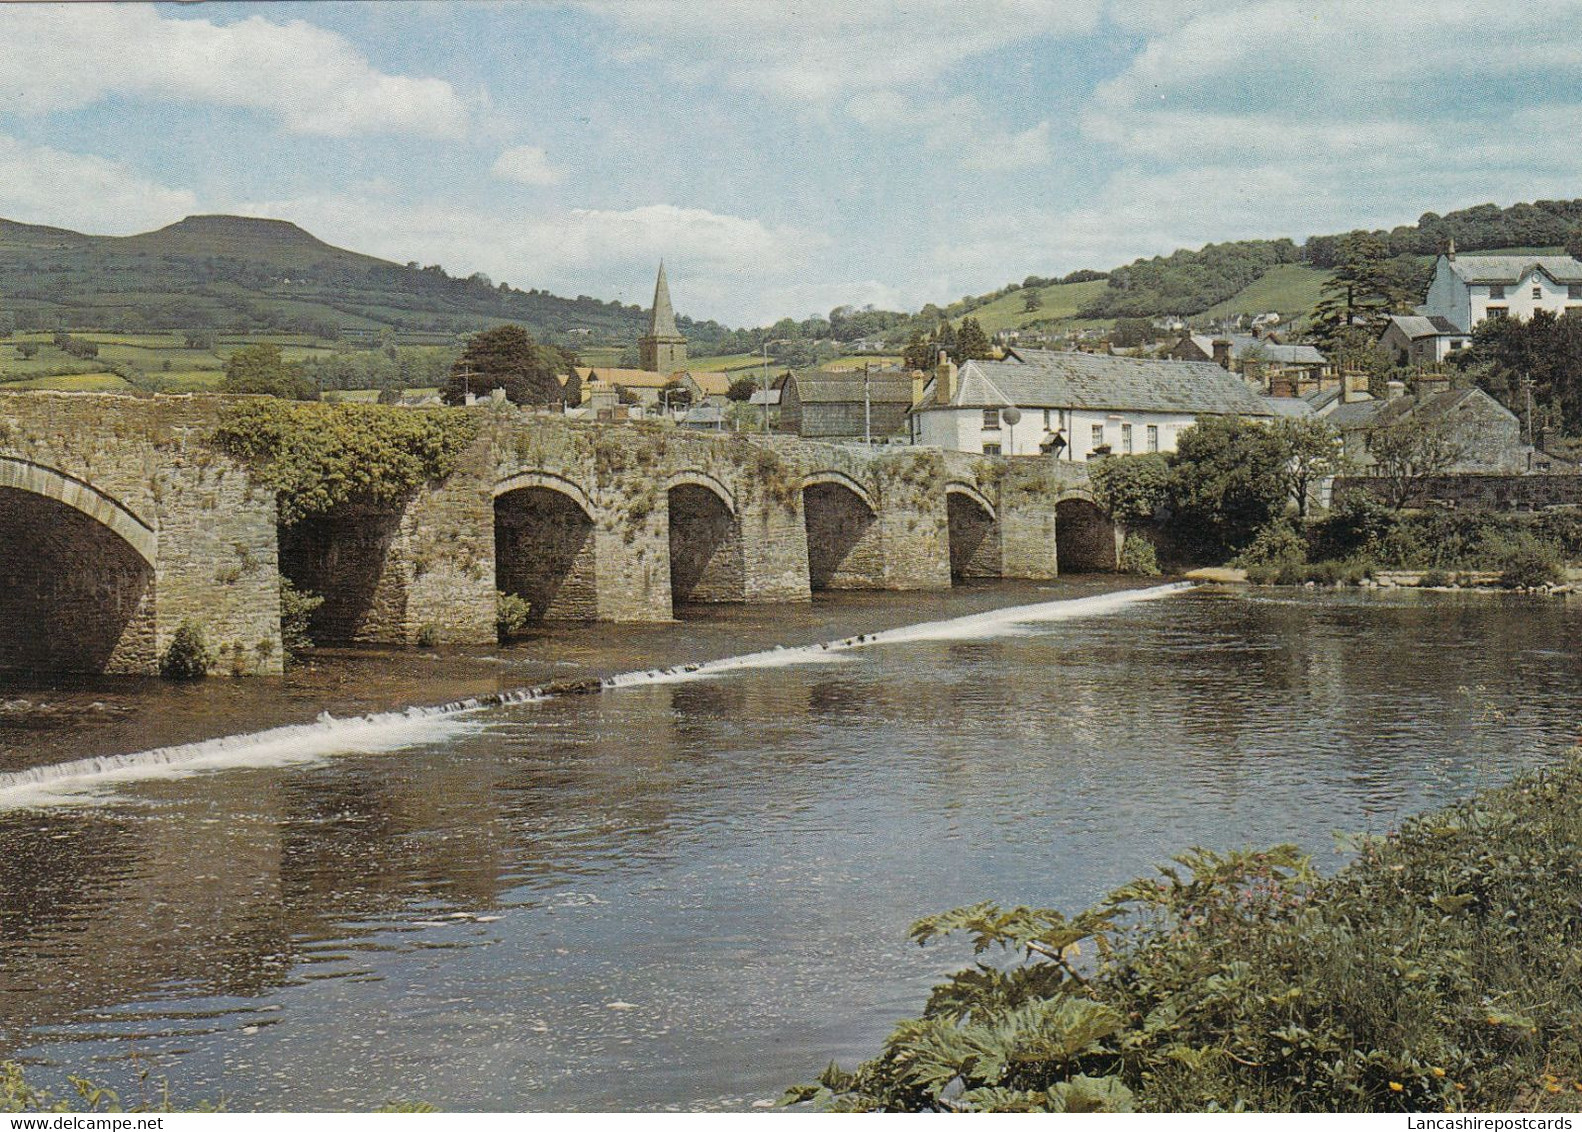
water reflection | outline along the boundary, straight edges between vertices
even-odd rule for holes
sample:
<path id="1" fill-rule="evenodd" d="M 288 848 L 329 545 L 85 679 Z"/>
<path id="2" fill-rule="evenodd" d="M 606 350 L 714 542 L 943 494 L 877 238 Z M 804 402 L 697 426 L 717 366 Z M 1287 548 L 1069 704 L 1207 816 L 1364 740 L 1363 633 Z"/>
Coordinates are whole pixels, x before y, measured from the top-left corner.
<path id="1" fill-rule="evenodd" d="M 229 1094 L 234 1107 L 368 1107 L 401 1096 L 477 1108 L 742 1107 L 875 1042 L 961 954 L 908 946 L 903 929 L 917 915 L 981 897 L 1075 907 L 1187 845 L 1297 840 L 1323 853 L 1333 829 L 1388 828 L 1405 812 L 1455 796 L 1565 747 L 1579 708 L 1578 611 L 1555 603 L 1419 594 L 1252 596 L 1206 591 L 991 640 L 917 642 L 862 651 L 844 663 L 746 671 L 716 681 L 644 686 L 493 713 L 478 731 L 427 749 L 145 782 L 97 805 L 0 813 L 0 1056 L 17 1052 L 78 1069 L 94 1058 L 150 1057 L 186 1098 Z"/>

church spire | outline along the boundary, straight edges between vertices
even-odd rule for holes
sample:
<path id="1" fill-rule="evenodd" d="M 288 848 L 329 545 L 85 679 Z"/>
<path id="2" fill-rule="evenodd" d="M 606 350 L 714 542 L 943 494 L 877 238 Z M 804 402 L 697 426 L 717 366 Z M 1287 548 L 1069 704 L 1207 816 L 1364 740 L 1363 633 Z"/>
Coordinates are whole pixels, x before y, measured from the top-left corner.
<path id="1" fill-rule="evenodd" d="M 649 333 L 650 338 L 676 338 L 680 336 L 675 323 L 674 313 L 667 283 L 663 261 L 660 262 L 655 290 Z"/>
<path id="2" fill-rule="evenodd" d="M 653 372 L 672 373 L 686 366 L 687 340 L 678 330 L 668 288 L 663 261 L 660 262 L 648 333 L 638 339 L 642 369 Z"/>

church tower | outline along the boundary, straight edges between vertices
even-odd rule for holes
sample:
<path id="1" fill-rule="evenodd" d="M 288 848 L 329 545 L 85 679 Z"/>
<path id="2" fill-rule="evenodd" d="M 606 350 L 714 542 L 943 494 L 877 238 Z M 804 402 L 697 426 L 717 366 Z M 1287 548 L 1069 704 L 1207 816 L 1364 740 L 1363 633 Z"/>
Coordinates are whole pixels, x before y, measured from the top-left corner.
<path id="1" fill-rule="evenodd" d="M 687 356 L 687 341 L 677 330 L 663 263 L 660 263 L 648 333 L 639 339 L 640 368 L 647 371 L 669 374 L 685 367 Z"/>

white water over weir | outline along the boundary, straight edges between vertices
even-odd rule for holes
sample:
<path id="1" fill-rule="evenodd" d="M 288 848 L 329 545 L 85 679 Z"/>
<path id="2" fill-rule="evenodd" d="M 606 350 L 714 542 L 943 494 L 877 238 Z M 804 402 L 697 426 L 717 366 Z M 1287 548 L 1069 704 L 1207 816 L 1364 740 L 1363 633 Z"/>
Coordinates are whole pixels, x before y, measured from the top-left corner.
<path id="1" fill-rule="evenodd" d="M 126 754 L 93 757 L 0 774 L 0 810 L 101 801 L 107 788 L 122 783 L 232 768 L 293 765 L 344 754 L 388 752 L 446 738 L 481 725 L 475 715 L 490 708 L 527 704 L 564 696 L 649 685 L 718 678 L 746 670 L 850 661 L 849 653 L 862 648 L 924 641 L 977 640 L 1031 633 L 1030 626 L 1104 615 L 1143 601 L 1160 599 L 1193 587 L 1189 581 L 1013 607 L 938 621 L 922 623 L 805 646 L 774 649 L 696 664 L 631 672 L 606 678 L 558 682 L 528 688 L 487 694 L 449 703 L 342 719 L 323 714 L 315 721 Z"/>

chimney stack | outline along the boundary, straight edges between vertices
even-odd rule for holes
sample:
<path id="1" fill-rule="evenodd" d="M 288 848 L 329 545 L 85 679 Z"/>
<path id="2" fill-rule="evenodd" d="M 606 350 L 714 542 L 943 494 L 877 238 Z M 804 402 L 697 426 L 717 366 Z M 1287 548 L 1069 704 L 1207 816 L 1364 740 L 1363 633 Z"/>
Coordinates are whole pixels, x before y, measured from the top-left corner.
<path id="1" fill-rule="evenodd" d="M 1415 391 L 1418 397 L 1427 397 L 1448 391 L 1450 387 L 1450 378 L 1444 374 L 1432 373 L 1419 374 L 1415 381 Z"/>
<path id="2" fill-rule="evenodd" d="M 1387 400 L 1392 401 L 1400 398 L 1404 396 L 1406 391 L 1405 383 L 1400 381 L 1392 380 L 1387 382 Z"/>
<path id="3" fill-rule="evenodd" d="M 1212 360 L 1226 370 L 1231 369 L 1231 362 L 1230 351 L 1233 344 L 1228 339 L 1218 338 L 1212 341 Z"/>
<path id="4" fill-rule="evenodd" d="M 945 405 L 950 403 L 955 393 L 955 380 L 957 373 L 957 367 L 949 358 L 948 353 L 944 350 L 939 350 L 935 372 L 936 382 L 936 404 Z"/>
<path id="5" fill-rule="evenodd" d="M 1359 371 L 1348 371 L 1343 374 L 1343 390 L 1342 399 L 1343 403 L 1352 403 L 1370 399 L 1368 391 L 1369 378 L 1367 373 Z"/>

